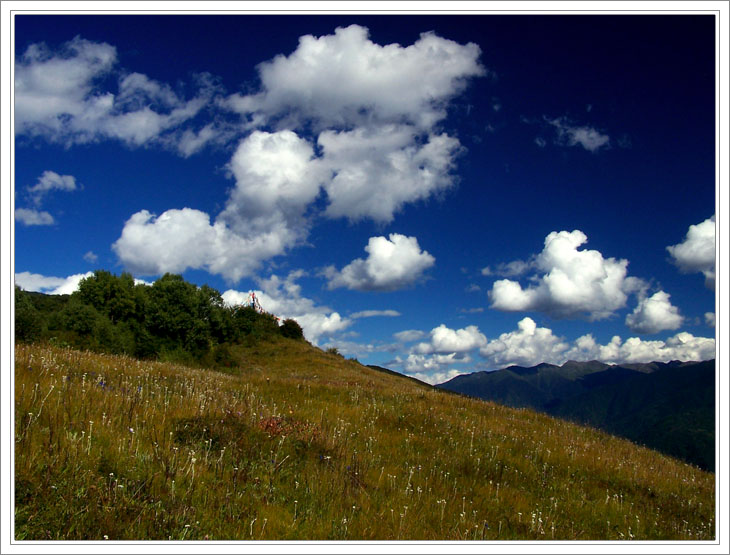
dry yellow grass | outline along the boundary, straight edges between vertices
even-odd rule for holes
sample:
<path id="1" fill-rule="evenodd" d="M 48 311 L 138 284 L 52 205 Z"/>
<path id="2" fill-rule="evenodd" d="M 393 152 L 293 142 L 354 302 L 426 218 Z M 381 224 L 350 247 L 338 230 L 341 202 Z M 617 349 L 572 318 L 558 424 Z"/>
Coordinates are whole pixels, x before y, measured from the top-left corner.
<path id="1" fill-rule="evenodd" d="M 241 365 L 230 374 L 50 347 L 17 345 L 15 353 L 15 535 L 18 540 L 72 539 L 203 540 L 714 540 L 715 476 L 620 439 L 526 410 L 516 410 L 439 391 L 325 353 L 305 343 L 280 338 L 248 347 L 233 347 Z"/>

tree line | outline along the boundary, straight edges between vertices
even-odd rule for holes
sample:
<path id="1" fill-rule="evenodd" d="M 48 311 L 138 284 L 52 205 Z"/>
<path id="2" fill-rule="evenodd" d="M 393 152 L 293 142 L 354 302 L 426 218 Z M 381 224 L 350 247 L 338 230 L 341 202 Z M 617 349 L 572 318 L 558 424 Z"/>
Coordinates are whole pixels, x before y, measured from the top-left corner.
<path id="1" fill-rule="evenodd" d="M 72 295 L 48 295 L 25 291 L 15 286 L 15 340 L 21 342 L 46 341 L 81 349 L 187 363 L 196 363 L 208 366 L 230 366 L 234 364 L 228 347 L 236 343 L 256 341 L 278 336 L 304 341 L 302 329 L 295 320 L 286 319 L 280 325 L 276 317 L 249 306 L 227 306 L 218 291 L 207 285 L 199 287 L 174 274 L 167 273 L 151 285 L 135 284 L 132 274 L 124 273 L 118 276 L 104 270 L 98 270 L 81 281 L 78 288 Z"/>

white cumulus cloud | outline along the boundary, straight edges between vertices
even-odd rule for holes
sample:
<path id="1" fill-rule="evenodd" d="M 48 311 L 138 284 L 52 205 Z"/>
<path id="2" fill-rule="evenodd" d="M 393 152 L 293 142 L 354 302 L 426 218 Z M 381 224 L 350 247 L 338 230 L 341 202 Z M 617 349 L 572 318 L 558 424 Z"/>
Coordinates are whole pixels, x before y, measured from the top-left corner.
<path id="1" fill-rule="evenodd" d="M 645 283 L 637 278 L 627 276 L 628 261 L 624 259 L 606 258 L 597 250 L 578 250 L 587 240 L 587 236 L 579 230 L 551 232 L 545 239 L 543 251 L 534 258 L 534 266 L 541 274 L 532 277 L 531 284 L 524 287 L 517 281 L 506 279 L 495 281 L 489 294 L 492 308 L 507 311 L 525 311 L 532 310 L 546 313 L 554 317 L 563 318 L 584 316 L 591 320 L 599 320 L 609 317 L 617 310 L 625 306 L 629 294 L 639 292 L 645 288 Z"/>
<path id="2" fill-rule="evenodd" d="M 666 362 L 674 360 L 689 361 L 709 360 L 715 358 L 715 339 L 695 336 L 687 332 L 681 332 L 664 340 L 644 341 L 637 337 L 631 337 L 622 342 L 620 336 L 614 336 L 608 344 L 604 345 L 598 344 L 591 334 L 578 338 L 571 349 L 566 352 L 563 358 L 575 360 L 598 360 L 611 364 L 652 362 L 653 361 Z"/>
<path id="3" fill-rule="evenodd" d="M 716 324 L 716 320 L 715 313 L 713 312 L 706 312 L 704 315 L 706 325 L 714 328 Z"/>
<path id="4" fill-rule="evenodd" d="M 254 132 L 241 142 L 229 165 L 236 182 L 224 209 L 212 224 L 208 214 L 192 208 L 171 209 L 156 217 L 145 209 L 132 215 L 125 224 L 121 236 L 112 247 L 127 270 L 144 275 L 157 275 L 167 272 L 180 273 L 189 268 L 202 269 L 221 275 L 233 283 L 256 272 L 264 261 L 283 253 L 306 238 L 307 224 L 303 214 L 307 206 L 318 194 L 318 172 L 310 145 L 290 131 L 281 131 L 276 133 Z"/>
<path id="5" fill-rule="evenodd" d="M 403 121 L 427 130 L 446 116 L 446 102 L 463 90 L 469 78 L 483 75 L 485 71 L 478 61 L 481 51 L 475 43 L 463 45 L 426 32 L 412 45 L 405 47 L 398 44 L 380 45 L 371 42 L 366 28 L 354 24 L 345 28 L 337 28 L 334 34 L 317 37 L 310 35 L 300 37 L 298 48 L 288 56 L 280 55 L 258 66 L 262 91 L 256 94 L 245 96 L 238 94 L 229 98 L 228 107 L 253 119 L 280 120 L 281 125 L 293 128 L 312 121 L 318 128 L 360 126 Z"/>
<path id="6" fill-rule="evenodd" d="M 46 276 L 25 271 L 15 274 L 15 284 L 24 290 L 54 295 L 70 294 L 77 290 L 79 284 L 82 279 L 92 276 L 94 272 L 89 272 L 82 274 L 76 274 L 66 277 L 60 277 Z"/>
<path id="7" fill-rule="evenodd" d="M 368 254 L 367 258 L 354 260 L 338 272 L 333 266 L 325 270 L 325 274 L 329 281 L 328 285 L 330 289 L 342 287 L 362 291 L 394 291 L 411 285 L 421 278 L 424 271 L 434 265 L 435 259 L 426 251 L 421 249 L 416 238 L 393 233 L 387 238 L 382 236 L 370 238 L 365 250 Z"/>
<path id="8" fill-rule="evenodd" d="M 672 305 L 670 301 L 670 295 L 663 291 L 659 291 L 652 296 L 641 299 L 634 311 L 626 317 L 625 323 L 634 333 L 649 334 L 653 334 L 665 330 L 674 330 L 679 328 L 685 319 L 680 315 L 678 308 Z"/>
<path id="9" fill-rule="evenodd" d="M 702 272 L 705 277 L 706 288 L 715 289 L 716 254 L 715 249 L 715 215 L 696 225 L 690 225 L 684 241 L 678 244 L 667 247 L 675 265 L 684 273 Z"/>
<path id="10" fill-rule="evenodd" d="M 486 73 L 478 61 L 480 50 L 475 44 L 462 45 L 426 32 L 411 46 L 374 44 L 369 38 L 367 29 L 356 24 L 321 37 L 302 36 L 296 50 L 288 56 L 280 55 L 258 66 L 262 89 L 253 95 L 231 95 L 224 104 L 242 115 L 251 127 L 271 125 L 279 129 L 313 130 L 322 153 L 320 160 L 329 175 L 323 184 L 329 201 L 325 215 L 333 218 L 344 217 L 353 220 L 367 218 L 389 223 L 404 204 L 425 199 L 454 185 L 454 178 L 451 174 L 455 159 L 463 150 L 458 140 L 436 129 L 436 124 L 446 116 L 448 103 L 465 88 L 469 79 Z"/>
<path id="11" fill-rule="evenodd" d="M 458 140 L 445 134 L 430 134 L 424 139 L 419 138 L 416 127 L 404 125 L 386 125 L 378 127 L 362 127 L 349 131 L 323 131 L 317 140 L 323 151 L 322 163 L 331 173 L 331 177 L 325 184 L 329 202 L 326 213 L 330 217 L 346 217 L 353 221 L 366 218 L 385 223 L 392 221 L 394 215 L 407 203 L 426 199 L 435 193 L 450 188 L 455 180 L 450 173 L 456 156 L 462 150 Z"/>
<path id="12" fill-rule="evenodd" d="M 418 344 L 414 349 L 416 353 L 424 354 L 435 353 L 452 353 L 456 354 L 465 353 L 484 346 L 487 344 L 487 339 L 479 330 L 477 326 L 472 325 L 462 329 L 453 330 L 442 324 L 430 331 L 430 341 Z"/>
<path id="13" fill-rule="evenodd" d="M 222 212 L 215 217 L 190 207 L 172 208 L 157 216 L 144 209 L 130 217 L 113 248 L 126 268 L 147 275 L 201 268 L 235 282 L 258 271 L 262 263 L 304 242 L 320 207 L 316 201 L 322 191 L 326 194 L 325 217 L 359 220 L 366 218 L 387 224 L 406 203 L 425 200 L 454 186 L 454 160 L 463 149 L 458 140 L 435 126 L 446 116 L 449 102 L 466 88 L 468 80 L 486 73 L 478 61 L 480 50 L 475 44 L 462 45 L 426 32 L 412 46 L 378 45 L 369 40 L 367 28 L 354 25 L 320 37 L 302 36 L 296 51 L 259 64 L 260 90 L 249 95 L 236 94 L 210 104 L 242 114 L 240 129 L 250 134 L 241 142 L 227 167 L 237 181 Z M 138 143 L 145 134 L 163 144 L 173 143 L 184 157 L 224 134 L 214 122 L 195 130 L 171 122 L 169 133 L 154 129 L 155 115 L 189 114 L 191 119 L 217 91 L 208 78 L 200 107 L 179 99 L 171 88 L 136 72 L 121 78 L 118 93 L 104 96 L 114 114 L 116 135 Z M 391 239 L 371 238 L 369 259 L 355 261 L 339 273 L 331 269 L 330 287 L 391 291 L 411 284 L 433 261 L 433 256 L 419 250 L 415 239 L 391 234 Z M 74 103 L 86 103 L 93 94 L 92 77 L 113 66 L 117 53 L 111 48 L 107 65 L 81 75 L 76 85 L 85 91 Z M 68 63 L 98 45 L 79 43 L 74 54 L 61 61 Z M 123 117 L 131 129 L 122 129 Z M 149 114 L 149 104 L 159 111 Z"/>
<path id="14" fill-rule="evenodd" d="M 68 175 L 60 175 L 54 171 L 46 170 L 38 179 L 35 185 L 26 187 L 25 191 L 34 208 L 28 208 L 20 207 L 15 210 L 15 220 L 29 226 L 34 225 L 51 225 L 55 223 L 55 219 L 48 211 L 40 210 L 42 204 L 45 197 L 50 191 L 57 190 L 68 192 L 79 189 L 75 177 Z"/>
<path id="15" fill-rule="evenodd" d="M 556 361 L 561 359 L 568 346 L 562 339 L 554 335 L 549 328 L 539 327 L 531 318 L 527 317 L 518 322 L 518 329 L 507 333 L 503 333 L 496 339 L 492 340 L 480 350 L 480 354 L 494 367 L 501 367 L 514 364 L 522 366 L 531 366 L 544 362 Z"/>
<path id="16" fill-rule="evenodd" d="M 60 175 L 54 171 L 46 170 L 39 178 L 36 184 L 27 188 L 27 191 L 36 205 L 40 205 L 45 195 L 50 191 L 57 190 L 68 192 L 74 191 L 78 188 L 75 177 L 70 175 Z"/>
<path id="17" fill-rule="evenodd" d="M 598 343 L 592 334 L 583 335 L 571 342 L 562 337 L 555 335 L 551 329 L 537 326 L 531 318 L 526 317 L 519 322 L 516 330 L 504 333 L 480 349 L 480 354 L 492 368 L 499 368 L 511 365 L 532 366 L 543 362 L 560 365 L 569 360 L 587 361 L 596 360 L 609 364 L 648 362 L 667 362 L 672 360 L 691 361 L 708 360 L 715 357 L 715 338 L 695 337 L 687 332 L 680 332 L 663 340 L 646 341 L 633 336 L 624 341 L 616 335 L 605 345 Z"/>
<path id="18" fill-rule="evenodd" d="M 214 89 L 204 78 L 200 79 L 197 96 L 189 100 L 180 99 L 168 85 L 159 83 L 140 73 L 124 73 L 116 68 L 118 61 L 116 48 L 109 44 L 90 41 L 77 36 L 54 52 L 43 44 L 31 44 L 15 63 L 15 132 L 19 135 L 38 137 L 66 145 L 91 143 L 103 139 L 116 139 L 134 147 L 157 141 L 164 145 L 163 135 L 195 117 L 210 100 Z M 116 76 L 117 92 L 103 89 L 100 84 Z"/>
<path id="19" fill-rule="evenodd" d="M 14 213 L 14 219 L 27 226 L 40 225 L 53 225 L 55 220 L 52 215 L 46 211 L 40 211 L 35 209 L 17 208 Z"/>

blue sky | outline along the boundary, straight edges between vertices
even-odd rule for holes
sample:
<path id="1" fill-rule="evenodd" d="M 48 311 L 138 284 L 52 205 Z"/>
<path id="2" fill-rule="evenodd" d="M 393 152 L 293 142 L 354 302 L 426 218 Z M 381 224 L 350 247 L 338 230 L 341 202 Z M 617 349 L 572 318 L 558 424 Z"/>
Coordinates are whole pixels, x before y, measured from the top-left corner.
<path id="1" fill-rule="evenodd" d="M 715 357 L 715 20 L 709 15 L 226 15 L 175 16 L 21 15 L 15 17 L 15 279 L 25 290 L 71 292 L 80 277 L 97 268 L 130 273 L 149 284 L 165 272 L 180 273 L 193 283 L 212 285 L 232 304 L 257 291 L 265 310 L 299 320 L 311 342 L 436 383 L 463 372 L 577 359 L 599 359 L 610 363 Z"/>

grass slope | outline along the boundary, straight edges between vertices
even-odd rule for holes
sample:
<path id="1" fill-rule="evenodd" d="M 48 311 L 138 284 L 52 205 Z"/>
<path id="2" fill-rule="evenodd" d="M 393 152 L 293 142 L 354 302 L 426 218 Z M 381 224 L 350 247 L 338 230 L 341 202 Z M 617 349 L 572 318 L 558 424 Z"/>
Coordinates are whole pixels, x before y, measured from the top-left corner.
<path id="1" fill-rule="evenodd" d="M 608 435 L 527 410 L 518 410 L 445 392 L 363 366 L 297 341 L 279 338 L 252 346 L 231 348 L 240 365 L 227 373 L 49 347 L 18 345 L 15 349 L 15 540 L 435 540 L 713 540 L 715 533 L 714 475 Z"/>
<path id="2" fill-rule="evenodd" d="M 663 367 L 651 373 L 636 372 L 627 379 L 596 388 L 576 398 L 563 400 L 551 409 L 551 414 L 596 427 L 683 459 L 711 471 L 715 468 L 715 360 Z M 587 377 L 600 377 L 601 372 Z M 630 374 L 632 370 L 623 370 Z"/>

